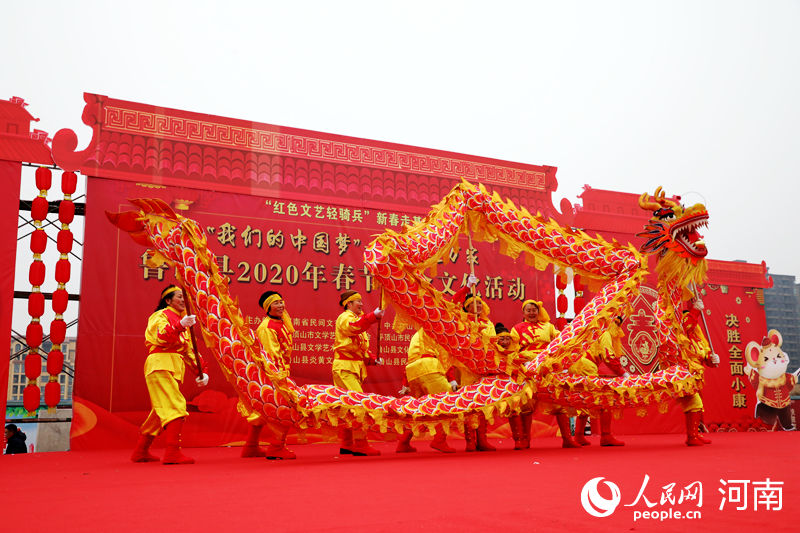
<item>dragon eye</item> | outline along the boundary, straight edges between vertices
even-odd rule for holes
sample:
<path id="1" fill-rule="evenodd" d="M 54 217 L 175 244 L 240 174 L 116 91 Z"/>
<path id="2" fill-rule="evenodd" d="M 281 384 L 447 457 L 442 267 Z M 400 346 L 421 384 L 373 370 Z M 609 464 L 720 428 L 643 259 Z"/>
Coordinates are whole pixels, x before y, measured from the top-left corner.
<path id="1" fill-rule="evenodd" d="M 654 212 L 654 216 L 662 220 L 668 220 L 676 217 L 672 208 L 661 208 Z"/>

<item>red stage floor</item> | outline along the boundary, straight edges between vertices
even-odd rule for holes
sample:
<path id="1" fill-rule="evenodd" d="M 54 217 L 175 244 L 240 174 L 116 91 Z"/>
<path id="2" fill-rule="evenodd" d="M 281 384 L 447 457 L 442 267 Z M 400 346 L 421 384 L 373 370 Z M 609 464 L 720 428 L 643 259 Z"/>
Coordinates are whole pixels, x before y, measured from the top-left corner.
<path id="1" fill-rule="evenodd" d="M 532 450 L 443 455 L 418 442 L 419 453 L 395 456 L 393 444 L 378 444 L 384 455 L 372 458 L 337 457 L 338 448 L 328 444 L 295 446 L 299 460 L 282 462 L 239 458 L 239 448 L 187 449 L 199 463 L 187 466 L 129 463 L 126 451 L 44 453 L 2 457 L 1 519 L 10 531 L 194 531 L 329 531 L 596 531 L 799 531 L 800 477 L 796 462 L 800 433 L 713 433 L 714 444 L 700 448 L 686 448 L 680 435 L 627 436 L 624 448 L 601 448 L 595 444 L 580 450 L 562 450 L 558 439 L 539 439 Z M 581 502 L 582 487 L 592 478 L 602 477 L 619 487 L 619 504 L 608 517 L 588 515 Z M 612 499 L 612 489 L 600 482 L 599 496 Z M 702 507 L 687 495 L 698 496 L 702 485 Z M 657 518 L 642 518 L 644 512 L 656 513 Z M 646 475 L 650 478 L 637 502 Z M 677 511 L 691 518 L 675 518 Z M 494 442 L 508 449 L 509 442 Z M 464 444 L 450 439 L 461 450 Z"/>

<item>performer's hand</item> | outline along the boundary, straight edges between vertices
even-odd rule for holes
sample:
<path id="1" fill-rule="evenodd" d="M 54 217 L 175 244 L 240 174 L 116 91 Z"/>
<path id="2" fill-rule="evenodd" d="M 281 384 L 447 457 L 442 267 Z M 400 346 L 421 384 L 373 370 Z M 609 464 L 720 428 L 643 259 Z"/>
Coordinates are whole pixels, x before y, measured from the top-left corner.
<path id="1" fill-rule="evenodd" d="M 384 316 L 385 312 L 384 310 L 379 307 L 377 307 L 373 312 L 374 316 L 378 319 L 380 319 Z"/>
<path id="2" fill-rule="evenodd" d="M 454 392 L 458 390 L 458 382 L 454 380 L 451 380 L 449 383 L 451 388 Z"/>
<path id="3" fill-rule="evenodd" d="M 378 357 L 375 360 L 375 364 L 378 365 L 383 365 L 384 362 L 382 358 Z"/>
<path id="4" fill-rule="evenodd" d="M 404 385 L 403 385 L 401 389 L 398 391 L 398 395 L 400 396 L 404 396 L 409 394 L 410 393 L 410 389 L 408 386 Z"/>
<path id="5" fill-rule="evenodd" d="M 717 365 L 720 363 L 720 358 L 717 354 L 712 352 L 710 356 L 710 360 L 712 364 Z"/>
<path id="6" fill-rule="evenodd" d="M 698 298 L 694 301 L 693 307 L 698 310 L 702 311 L 704 308 L 704 304 L 702 300 Z"/>
<path id="7" fill-rule="evenodd" d="M 197 323 L 196 322 L 196 316 L 194 315 L 184 315 L 180 320 L 180 324 L 185 328 L 187 328 L 192 326 Z"/>
<path id="8" fill-rule="evenodd" d="M 194 380 L 198 386 L 203 387 L 207 386 L 209 382 L 209 376 L 207 373 L 203 373 L 202 377 L 198 377 Z"/>
<path id="9" fill-rule="evenodd" d="M 473 274 L 470 274 L 467 279 L 467 284 L 466 282 L 467 287 L 471 287 L 476 285 L 479 283 L 479 279 Z"/>

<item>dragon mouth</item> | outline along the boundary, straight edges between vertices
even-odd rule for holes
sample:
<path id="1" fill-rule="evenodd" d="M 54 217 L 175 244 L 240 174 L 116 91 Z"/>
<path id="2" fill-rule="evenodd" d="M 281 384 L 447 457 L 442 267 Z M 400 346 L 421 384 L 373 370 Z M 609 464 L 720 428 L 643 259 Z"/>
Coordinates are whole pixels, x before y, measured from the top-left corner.
<path id="1" fill-rule="evenodd" d="M 689 216 L 675 223 L 669 231 L 674 241 L 681 245 L 688 253 L 696 257 L 705 257 L 708 252 L 702 235 L 697 232 L 698 228 L 708 226 L 708 216 L 707 211 Z"/>

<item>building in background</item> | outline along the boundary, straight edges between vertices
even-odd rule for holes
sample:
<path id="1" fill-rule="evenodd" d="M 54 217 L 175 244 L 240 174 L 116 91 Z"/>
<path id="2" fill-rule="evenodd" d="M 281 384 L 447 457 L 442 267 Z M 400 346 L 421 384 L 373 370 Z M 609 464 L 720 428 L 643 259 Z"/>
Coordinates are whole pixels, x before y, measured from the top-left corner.
<path id="1" fill-rule="evenodd" d="M 792 372 L 800 366 L 800 287 L 796 282 L 795 276 L 774 274 L 770 273 L 774 283 L 772 288 L 765 290 L 765 308 L 768 329 L 776 329 L 781 333 L 783 340 L 782 350 L 790 356 L 789 372 Z"/>
<path id="2" fill-rule="evenodd" d="M 10 350 L 10 363 L 7 402 L 7 407 L 23 407 L 23 390 L 27 385 L 28 381 L 25 375 L 25 358 L 27 354 L 27 346 L 21 342 L 12 339 Z M 64 371 L 58 376 L 61 387 L 61 400 L 58 407 L 71 407 L 74 376 L 76 338 L 66 338 L 61 348 L 64 354 Z M 37 380 L 41 390 L 41 404 L 45 406 L 44 391 L 44 386 L 49 380 L 47 369 L 46 355 L 50 350 L 52 346 L 49 340 L 42 342 L 43 357 L 41 374 Z"/>
<path id="3" fill-rule="evenodd" d="M 46 366 L 46 355 L 52 346 L 49 340 L 43 342 L 41 347 L 45 354 L 43 358 L 41 375 L 36 379 L 41 391 L 41 407 L 33 414 L 27 413 L 23 406 L 23 391 L 28 382 L 25 372 L 25 359 L 27 355 L 27 345 L 12 338 L 10 350 L 9 376 L 5 417 L 6 423 L 13 422 L 26 434 L 29 451 L 64 451 L 69 449 L 69 435 L 72 416 L 72 400 L 76 346 L 76 337 L 68 337 L 62 345 L 64 356 L 64 370 L 59 374 L 58 379 L 61 386 L 61 399 L 56 409 L 48 409 L 45 404 L 44 387 L 50 378 Z"/>

